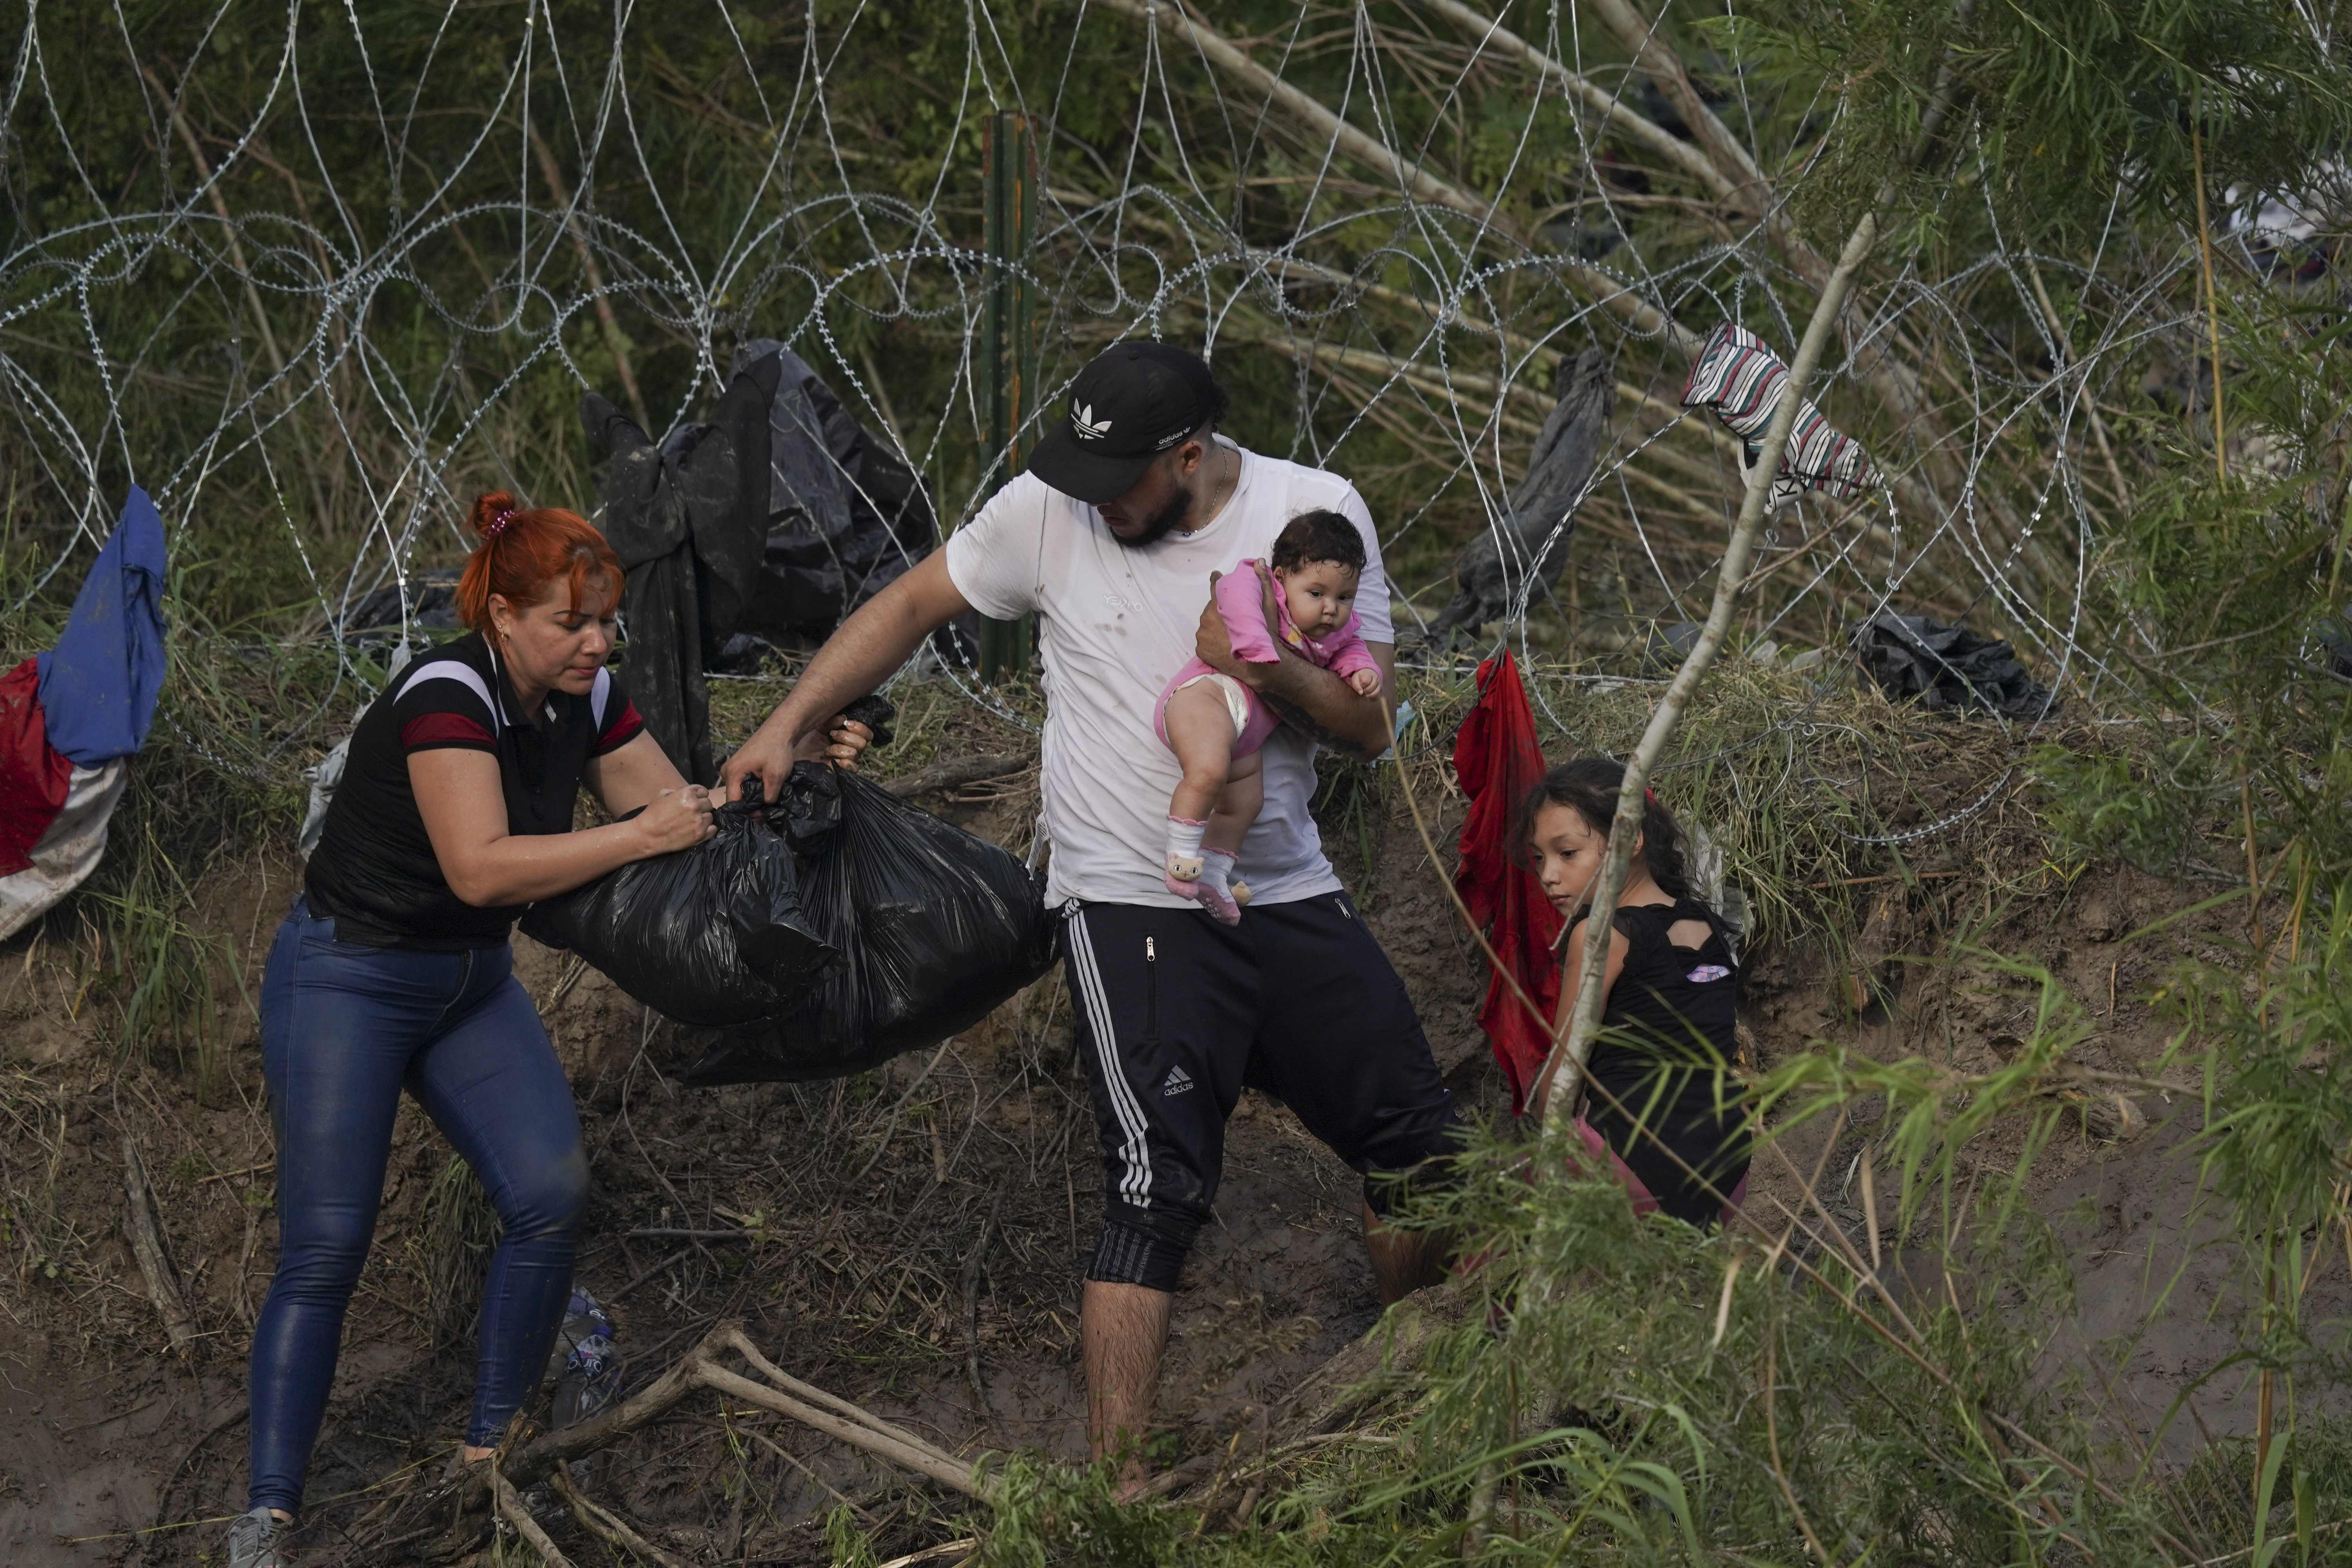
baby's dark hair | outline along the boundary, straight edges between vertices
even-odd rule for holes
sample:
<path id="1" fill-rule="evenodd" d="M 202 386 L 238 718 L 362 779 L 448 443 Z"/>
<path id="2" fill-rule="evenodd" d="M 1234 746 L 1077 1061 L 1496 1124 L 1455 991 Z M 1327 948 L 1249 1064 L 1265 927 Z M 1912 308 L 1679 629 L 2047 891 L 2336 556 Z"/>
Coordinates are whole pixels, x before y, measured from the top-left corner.
<path id="1" fill-rule="evenodd" d="M 1353 521 L 1336 510 L 1318 509 L 1294 516 L 1275 543 L 1269 556 L 1270 568 L 1294 572 L 1317 563 L 1329 562 L 1361 574 L 1367 559 L 1361 536 Z"/>
<path id="2" fill-rule="evenodd" d="M 1625 775 L 1624 764 L 1601 757 L 1584 757 L 1553 767 L 1520 804 L 1517 841 L 1524 846 L 1532 833 L 1537 814 L 1547 804 L 1560 805 L 1577 812 L 1592 832 L 1605 836 L 1610 832 Z M 1695 898 L 1685 865 L 1681 831 L 1673 813 L 1647 791 L 1643 821 L 1642 864 L 1662 891 L 1677 900 Z"/>

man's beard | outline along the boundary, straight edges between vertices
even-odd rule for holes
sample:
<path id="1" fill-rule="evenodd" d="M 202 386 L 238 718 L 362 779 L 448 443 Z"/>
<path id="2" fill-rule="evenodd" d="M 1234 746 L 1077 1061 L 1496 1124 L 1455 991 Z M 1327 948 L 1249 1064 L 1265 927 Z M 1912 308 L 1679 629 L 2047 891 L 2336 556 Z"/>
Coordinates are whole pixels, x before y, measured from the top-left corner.
<path id="1" fill-rule="evenodd" d="M 1190 518 L 1196 497 L 1190 489 L 1180 487 L 1160 508 L 1142 521 L 1138 531 L 1131 535 L 1110 531 L 1115 541 L 1125 548 L 1139 549 L 1155 543 L 1182 525 Z"/>

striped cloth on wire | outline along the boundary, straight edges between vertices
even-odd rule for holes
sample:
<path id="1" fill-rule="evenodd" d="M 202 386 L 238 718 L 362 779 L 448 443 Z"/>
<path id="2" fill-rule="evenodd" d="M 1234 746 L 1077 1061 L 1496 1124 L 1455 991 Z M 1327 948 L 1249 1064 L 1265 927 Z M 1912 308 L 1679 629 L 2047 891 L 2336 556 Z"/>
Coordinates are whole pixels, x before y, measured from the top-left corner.
<path id="1" fill-rule="evenodd" d="M 1706 406 L 1727 428 L 1744 439 L 1746 465 L 1752 468 L 1759 455 L 1760 443 L 1788 380 L 1788 369 L 1757 335 L 1729 321 L 1711 331 L 1694 363 L 1680 400 L 1685 407 Z M 1773 481 L 1771 506 L 1781 507 L 1806 489 L 1821 490 L 1848 500 L 1884 481 L 1860 443 L 1834 429 L 1811 401 L 1803 402 Z"/>

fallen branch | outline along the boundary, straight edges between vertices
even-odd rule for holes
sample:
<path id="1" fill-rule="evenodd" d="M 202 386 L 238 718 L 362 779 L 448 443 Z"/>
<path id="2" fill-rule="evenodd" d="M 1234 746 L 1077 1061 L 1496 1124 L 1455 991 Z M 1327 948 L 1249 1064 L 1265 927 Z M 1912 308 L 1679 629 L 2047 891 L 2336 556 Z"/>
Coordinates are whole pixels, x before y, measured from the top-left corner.
<path id="1" fill-rule="evenodd" d="M 699 1371 L 698 1383 L 730 1397 L 782 1415 L 978 1500 L 989 1500 L 989 1492 L 973 1479 L 971 1469 L 883 1433 L 877 1423 L 870 1425 L 837 1417 L 740 1374 L 706 1363 Z"/>
<path id="2" fill-rule="evenodd" d="M 1609 127 L 1654 152 L 1721 199 L 1736 195 L 1747 179 L 1737 182 L 1726 176 L 1705 153 L 1628 107 L 1621 99 L 1504 26 L 1456 0 L 1432 0 L 1433 8 L 1508 54 L 1515 54 L 1541 76 L 1549 75 Z"/>
<path id="3" fill-rule="evenodd" d="M 513 1486 L 500 1472 L 494 1456 L 488 1467 L 489 1483 L 494 1489 L 498 1512 L 538 1553 L 546 1568 L 572 1568 L 570 1562 L 531 1516 Z"/>
<path id="4" fill-rule="evenodd" d="M 996 1455 L 984 1451 L 973 1459 L 961 1459 L 851 1403 L 791 1377 L 764 1357 L 735 1321 L 717 1324 L 698 1345 L 637 1394 L 577 1425 L 541 1435 L 504 1458 L 498 1479 L 525 1489 L 547 1479 L 566 1463 L 600 1450 L 657 1421 L 698 1389 L 709 1389 L 731 1400 L 782 1415 L 917 1475 L 981 1501 L 993 1503 L 995 1490 L 982 1476 Z M 493 1500 L 490 1477 L 469 1479 L 457 1500 L 458 1520 Z M 742 1357 L 759 1380 L 718 1364 L 730 1350 Z"/>
<path id="5" fill-rule="evenodd" d="M 126 1134 L 123 1142 L 128 1207 L 126 1236 L 144 1281 L 148 1297 L 158 1311 L 174 1352 L 185 1361 L 194 1354 L 194 1327 L 168 1256 L 149 1182 L 133 1136 Z"/>
<path id="6" fill-rule="evenodd" d="M 958 1552 L 976 1552 L 981 1545 L 980 1537 L 971 1537 L 950 1541 L 881 1563 L 878 1568 L 910 1568 L 916 1564 L 930 1562 Z"/>
<path id="7" fill-rule="evenodd" d="M 1679 56 L 1659 37 L 1656 24 L 1641 16 L 1627 0 L 1593 0 L 1595 10 L 1680 117 L 1727 184 L 1748 193 L 1759 210 L 1770 214 L 1774 195 L 1756 162 L 1697 90 Z M 1811 255 L 1811 277 L 1822 276 L 1821 258 Z M 1806 258 L 1796 257 L 1801 267 Z"/>
<path id="8" fill-rule="evenodd" d="M 665 1568 L 688 1568 L 682 1560 L 648 1542 L 622 1517 L 596 1504 L 575 1485 L 567 1468 L 560 1465 L 551 1473 L 551 1483 L 579 1521 L 593 1532 L 626 1550 L 649 1558 Z"/>
<path id="9" fill-rule="evenodd" d="M 980 755 L 950 760 L 882 783 L 882 788 L 903 800 L 1008 775 L 1034 764 L 1035 755 L 1024 752 Z"/>
<path id="10" fill-rule="evenodd" d="M 1007 1189 L 1000 1186 L 993 1203 L 965 1262 L 961 1279 L 966 1352 L 966 1370 L 983 1432 L 999 1436 L 988 1402 L 982 1368 L 978 1323 L 979 1284 L 990 1234 L 994 1228 Z"/>
<path id="11" fill-rule="evenodd" d="M 959 1463 L 953 1457 L 915 1435 L 873 1415 L 863 1408 L 791 1376 L 769 1361 L 737 1324 L 727 1325 L 724 1343 L 739 1352 L 762 1377 L 798 1398 L 830 1410 L 863 1425 L 877 1434 L 926 1455 L 938 1463 L 952 1466 Z"/>

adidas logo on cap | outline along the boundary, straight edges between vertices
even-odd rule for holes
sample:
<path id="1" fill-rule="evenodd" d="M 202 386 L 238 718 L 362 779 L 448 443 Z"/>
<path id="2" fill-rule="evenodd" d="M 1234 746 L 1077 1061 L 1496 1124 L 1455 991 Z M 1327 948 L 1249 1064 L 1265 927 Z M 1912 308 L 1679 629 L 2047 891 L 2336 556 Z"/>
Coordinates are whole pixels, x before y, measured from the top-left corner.
<path id="1" fill-rule="evenodd" d="M 1066 416 L 1043 433 L 1030 457 L 1027 469 L 1049 487 L 1082 502 L 1097 505 L 1123 495 L 1136 484 L 1154 457 L 1177 449 L 1223 414 L 1226 396 L 1201 356 L 1167 343 L 1137 341 L 1113 346 L 1088 363 L 1068 384 Z"/>
<path id="2" fill-rule="evenodd" d="M 1164 1097 L 1171 1097 L 1188 1091 L 1194 1087 L 1194 1082 L 1181 1066 L 1172 1067 L 1163 1082 L 1161 1091 Z"/>

